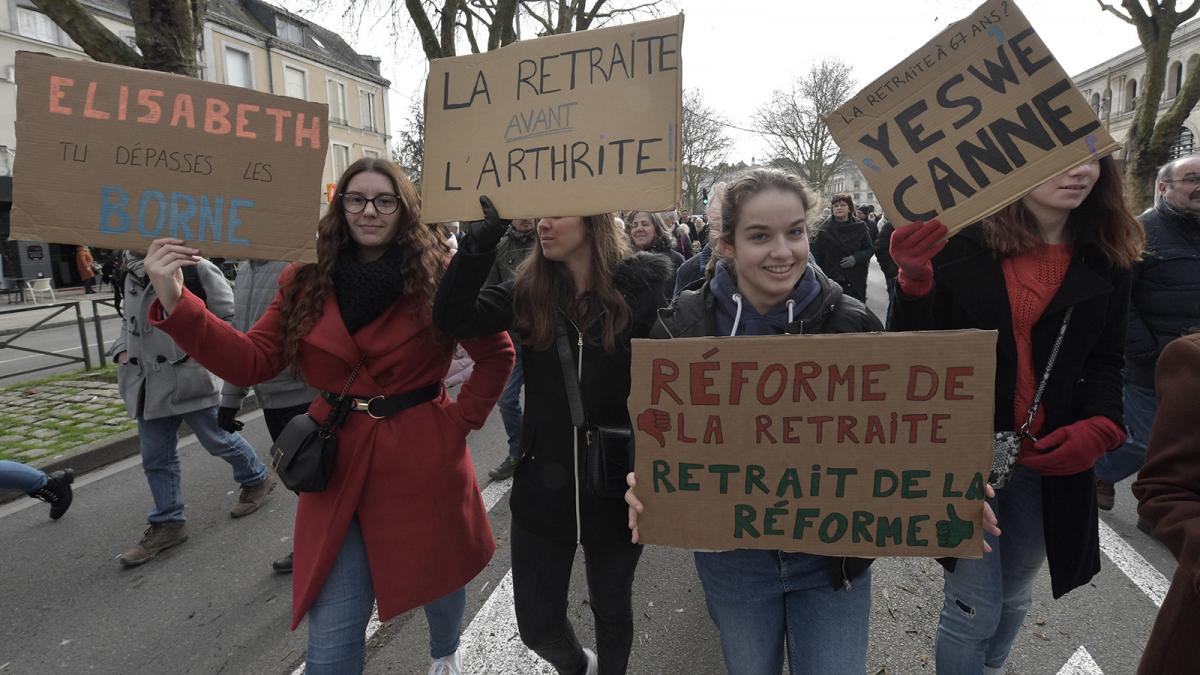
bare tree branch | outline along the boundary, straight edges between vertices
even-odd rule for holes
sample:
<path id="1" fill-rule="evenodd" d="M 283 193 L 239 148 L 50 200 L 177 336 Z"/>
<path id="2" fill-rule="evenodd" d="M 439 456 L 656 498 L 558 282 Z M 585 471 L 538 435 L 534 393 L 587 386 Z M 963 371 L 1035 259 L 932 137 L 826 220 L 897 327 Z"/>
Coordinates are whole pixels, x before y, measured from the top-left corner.
<path id="1" fill-rule="evenodd" d="M 33 4 L 44 13 L 90 56 L 95 60 L 138 68 L 142 67 L 143 60 L 141 55 L 118 36 L 114 34 L 93 17 L 91 13 L 76 0 L 33 0 Z"/>
<path id="2" fill-rule="evenodd" d="M 1097 0 L 1098 3 L 1102 11 L 1106 11 L 1111 13 L 1123 21 L 1132 25 L 1135 23 L 1132 18 L 1122 13 L 1113 5 L 1105 3 L 1101 0 Z"/>

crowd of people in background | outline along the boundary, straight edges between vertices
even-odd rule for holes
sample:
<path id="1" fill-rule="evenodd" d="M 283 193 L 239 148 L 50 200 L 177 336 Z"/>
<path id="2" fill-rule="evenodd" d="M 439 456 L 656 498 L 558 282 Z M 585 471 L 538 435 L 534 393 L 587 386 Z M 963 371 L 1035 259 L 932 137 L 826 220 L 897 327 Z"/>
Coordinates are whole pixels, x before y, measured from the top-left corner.
<path id="1" fill-rule="evenodd" d="M 483 196 L 483 220 L 445 225 L 421 223 L 418 192 L 397 165 L 381 159 L 360 159 L 339 176 L 334 199 L 320 220 L 316 263 L 242 262 L 233 289 L 220 269 L 185 241 L 162 239 L 102 270 L 82 246 L 76 260 L 89 291 L 97 273 L 121 289 L 123 330 L 111 349 L 128 413 L 137 422 L 143 466 L 153 505 L 142 540 L 118 558 L 124 566 L 141 565 L 187 539 L 176 436 L 185 420 L 208 451 L 227 462 L 240 489 L 231 517 L 253 514 L 270 497 L 276 479 L 242 435 L 237 417 L 248 388 L 255 388 L 273 442 L 296 419 L 335 420 L 339 452 L 325 491 L 299 493 L 293 551 L 271 562 L 277 572 L 294 572 L 292 628 L 308 617 L 307 673 L 361 673 L 372 605 L 383 620 L 421 606 L 429 622 L 430 674 L 456 675 L 467 584 L 487 563 L 496 548 L 465 441 L 498 401 L 508 450 L 489 478 L 512 479 L 510 545 L 516 618 L 522 641 L 562 675 L 625 673 L 634 643 L 633 582 L 639 561 L 637 477 L 623 464 L 616 486 L 581 476 L 583 429 L 628 428 L 631 339 L 975 329 L 998 330 L 995 432 L 1018 432 L 1021 446 L 1013 478 L 1001 488 L 988 487 L 983 558 L 944 561 L 944 596 L 935 643 L 938 673 L 1001 673 L 1031 604 L 1034 579 L 1047 561 L 1055 599 L 1087 583 L 1100 570 L 1097 509 L 1112 509 L 1118 481 L 1136 473 L 1143 528 L 1169 546 L 1181 563 L 1143 659 L 1143 673 L 1185 672 L 1198 662 L 1200 543 L 1200 448 L 1192 419 L 1200 365 L 1200 156 L 1171 161 L 1159 173 L 1155 206 L 1135 219 L 1126 205 L 1119 167 L 1108 157 L 1077 166 L 1045 182 L 1004 210 L 954 235 L 936 220 L 899 225 L 841 193 L 822 205 L 798 177 L 774 169 L 753 169 L 715 186 L 703 213 L 640 210 L 576 217 L 506 218 Z M 865 667 L 871 596 L 871 560 L 756 550 L 695 552 L 694 563 L 729 673 L 794 673 L 862 673 Z M 0 483 L 48 502 L 57 520 L 72 504 L 72 471 L 45 472 L 0 461 Z M 578 637 L 567 614 L 572 565 L 582 547 L 595 642 Z M 871 258 L 884 273 L 887 312 L 881 317 L 867 307 Z"/>

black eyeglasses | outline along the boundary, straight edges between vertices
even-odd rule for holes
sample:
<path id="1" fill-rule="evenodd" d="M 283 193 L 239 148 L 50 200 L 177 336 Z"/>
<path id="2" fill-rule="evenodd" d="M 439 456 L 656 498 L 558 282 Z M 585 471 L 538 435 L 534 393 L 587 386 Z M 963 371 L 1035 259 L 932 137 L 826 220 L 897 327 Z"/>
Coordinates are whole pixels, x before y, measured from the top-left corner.
<path id="1" fill-rule="evenodd" d="M 1194 188 L 1200 185 L 1200 175 L 1190 174 L 1181 178 L 1175 179 L 1164 179 L 1163 183 L 1180 183 L 1190 188 Z"/>
<path id="2" fill-rule="evenodd" d="M 363 212 L 368 202 L 372 204 L 377 212 L 381 214 L 390 214 L 395 212 L 399 205 L 398 195 L 388 194 L 381 194 L 369 199 L 359 193 L 341 193 L 342 205 L 346 212 L 355 214 Z"/>

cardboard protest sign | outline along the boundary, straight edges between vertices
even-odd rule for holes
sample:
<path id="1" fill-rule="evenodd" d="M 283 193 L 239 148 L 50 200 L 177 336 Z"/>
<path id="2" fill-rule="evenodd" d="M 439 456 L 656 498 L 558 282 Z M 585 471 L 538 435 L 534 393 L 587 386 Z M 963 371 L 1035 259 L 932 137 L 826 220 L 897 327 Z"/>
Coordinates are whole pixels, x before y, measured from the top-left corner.
<path id="1" fill-rule="evenodd" d="M 425 93 L 425 146 L 422 192 L 422 219 L 428 223 L 482 218 L 478 197 L 487 194 L 504 217 L 584 216 L 631 208 L 672 209 L 680 198 L 681 53 L 683 16 L 517 42 L 486 54 L 440 59 L 431 62 Z"/>
<path id="2" fill-rule="evenodd" d="M 996 332 L 971 330 L 911 333 L 634 340 L 629 409 L 635 430 L 637 494 L 646 507 L 638 522 L 642 542 L 706 550 L 778 549 L 828 555 L 979 557 L 982 553 L 982 506 L 992 452 Z"/>
<path id="3" fill-rule="evenodd" d="M 319 211 L 318 202 L 303 195 L 318 194 L 327 147 L 326 105 L 159 72 L 20 52 L 16 56 L 18 152 L 14 169 L 12 238 L 144 250 L 152 239 L 168 236 L 186 239 L 208 256 L 286 260 L 315 259 L 315 234 Z"/>
<path id="4" fill-rule="evenodd" d="M 859 166 L 890 220 L 898 224 L 937 217 L 954 232 L 1014 202 L 1035 186 L 1078 164 L 1109 154 L 1119 147 L 1012 0 L 988 0 L 965 19 L 956 22 L 884 76 L 874 81 L 825 120 L 842 151 Z"/>

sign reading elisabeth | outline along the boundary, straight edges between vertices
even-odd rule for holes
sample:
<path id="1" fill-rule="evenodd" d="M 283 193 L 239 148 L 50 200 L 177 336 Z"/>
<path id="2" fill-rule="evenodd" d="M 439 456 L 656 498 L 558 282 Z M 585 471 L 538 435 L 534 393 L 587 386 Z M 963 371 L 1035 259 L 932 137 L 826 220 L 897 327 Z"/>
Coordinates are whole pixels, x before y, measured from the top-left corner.
<path id="1" fill-rule="evenodd" d="M 637 494 L 646 507 L 638 526 L 642 542 L 704 550 L 778 549 L 828 555 L 981 557 L 984 489 L 992 454 L 996 332 L 971 330 L 912 333 L 634 340 L 629 410 L 635 431 Z"/>
<path id="2" fill-rule="evenodd" d="M 431 63 L 425 91 L 425 146 L 422 192 L 422 219 L 429 223 L 482 218 L 478 197 L 487 194 L 504 217 L 585 216 L 629 208 L 670 209 L 680 197 L 681 49 L 683 16 L 517 42 L 486 54 L 438 59 Z"/>
<path id="3" fill-rule="evenodd" d="M 327 148 L 326 105 L 160 72 L 19 52 L 16 57 L 18 154 L 14 170 L 12 238 L 144 250 L 152 239 L 169 236 L 184 239 L 209 256 L 285 260 L 314 259 L 318 201 L 303 196 L 318 194 Z"/>
<path id="4" fill-rule="evenodd" d="M 1012 0 L 988 0 L 966 18 L 950 26 L 888 73 L 870 84 L 825 120 L 842 151 L 858 165 L 891 221 L 898 225 L 937 217 L 953 232 L 996 212 L 1041 183 L 1074 166 L 1107 155 L 1119 147 Z"/>

